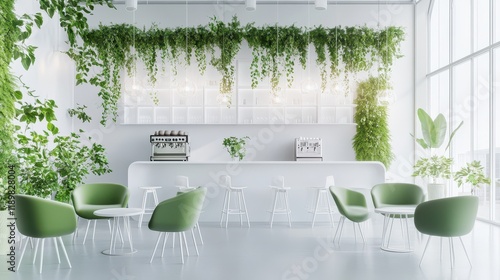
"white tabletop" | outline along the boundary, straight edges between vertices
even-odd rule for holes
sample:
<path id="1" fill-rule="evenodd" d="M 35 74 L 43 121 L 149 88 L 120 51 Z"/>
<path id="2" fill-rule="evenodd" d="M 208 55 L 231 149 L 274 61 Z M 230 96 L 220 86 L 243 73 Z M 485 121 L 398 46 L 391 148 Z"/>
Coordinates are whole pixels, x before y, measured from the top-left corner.
<path id="1" fill-rule="evenodd" d="M 138 188 L 140 188 L 141 189 L 148 190 L 159 189 L 163 187 L 161 186 L 142 186 Z"/>
<path id="2" fill-rule="evenodd" d="M 102 209 L 94 211 L 95 216 L 108 217 L 121 217 L 139 215 L 144 211 L 140 208 L 105 208 L 107 209 Z"/>
<path id="3" fill-rule="evenodd" d="M 375 212 L 377 213 L 386 214 L 396 214 L 407 215 L 414 214 L 416 207 L 417 206 L 412 205 L 410 206 L 395 206 L 387 207 L 375 208 Z"/>

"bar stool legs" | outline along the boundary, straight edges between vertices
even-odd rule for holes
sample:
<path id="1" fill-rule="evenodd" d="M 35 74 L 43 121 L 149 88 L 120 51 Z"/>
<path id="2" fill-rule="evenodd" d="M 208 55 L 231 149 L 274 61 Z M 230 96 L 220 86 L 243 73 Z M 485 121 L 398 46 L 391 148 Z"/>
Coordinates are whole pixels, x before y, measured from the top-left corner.
<path id="1" fill-rule="evenodd" d="M 158 205 L 158 198 L 156 190 L 162 187 L 153 186 L 149 187 L 139 187 L 144 190 L 143 191 L 143 196 L 142 205 L 141 207 L 143 211 L 143 213 L 139 216 L 138 227 L 141 228 L 144 214 L 151 214 L 154 209 L 155 208 L 147 208 L 147 199 L 149 194 L 153 195 L 154 205 Z"/>
<path id="2" fill-rule="evenodd" d="M 244 225 L 243 224 L 243 215 L 245 215 L 247 222 L 248 228 L 250 225 L 244 192 L 243 191 L 246 187 L 231 186 L 231 177 L 227 175 L 222 175 L 219 179 L 219 186 L 226 190 L 224 200 L 223 207 L 221 213 L 220 225 L 222 228 L 222 224 L 225 216 L 226 219 L 225 226 L 227 229 L 229 215 L 231 214 L 240 215 L 240 226 Z M 231 193 L 236 193 L 238 202 L 238 208 L 231 208 Z"/>
<path id="3" fill-rule="evenodd" d="M 271 216 L 270 227 L 272 228 L 274 220 L 274 214 L 287 214 L 289 227 L 291 227 L 291 219 L 290 215 L 291 211 L 288 204 L 288 190 L 291 189 L 284 186 L 284 176 L 278 176 L 273 179 L 273 184 L 268 187 L 272 188 L 275 191 L 274 200 L 271 212 Z M 278 201 L 280 202 L 278 205 Z"/>

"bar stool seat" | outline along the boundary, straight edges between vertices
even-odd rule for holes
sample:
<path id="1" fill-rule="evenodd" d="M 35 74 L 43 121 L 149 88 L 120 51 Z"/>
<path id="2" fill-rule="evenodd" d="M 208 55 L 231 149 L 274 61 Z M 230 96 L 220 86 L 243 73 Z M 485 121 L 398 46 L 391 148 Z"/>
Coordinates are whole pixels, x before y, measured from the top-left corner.
<path id="1" fill-rule="evenodd" d="M 315 192 L 315 198 L 314 203 L 311 208 L 308 212 L 313 214 L 312 227 L 314 227 L 315 221 L 317 215 L 329 215 L 330 221 L 333 227 L 334 223 L 333 217 L 334 209 L 331 204 L 329 191 L 329 187 L 334 185 L 334 176 L 327 176 L 326 181 L 324 186 L 314 186 L 310 188 Z"/>
<path id="2" fill-rule="evenodd" d="M 143 227 L 142 226 L 143 218 L 144 214 L 152 214 L 154 210 L 154 208 L 149 208 L 147 207 L 147 203 L 148 195 L 152 195 L 154 202 L 155 208 L 158 204 L 158 198 L 156 190 L 163 188 L 160 186 L 141 186 L 143 187 L 138 187 L 143 190 L 143 197 L 141 209 L 142 209 L 144 213 L 140 214 L 138 225 L 139 228 Z"/>
<path id="3" fill-rule="evenodd" d="M 271 216 L 270 227 L 272 228 L 274 220 L 274 214 L 287 214 L 289 227 L 291 227 L 291 216 L 290 218 L 291 211 L 289 207 L 288 200 L 288 191 L 292 188 L 288 187 L 285 187 L 284 182 L 284 176 L 277 176 L 273 178 L 272 183 L 269 187 L 274 190 L 274 197 L 272 209 L 268 212 L 271 212 Z M 278 201 L 280 201 L 280 205 L 278 205 Z"/>

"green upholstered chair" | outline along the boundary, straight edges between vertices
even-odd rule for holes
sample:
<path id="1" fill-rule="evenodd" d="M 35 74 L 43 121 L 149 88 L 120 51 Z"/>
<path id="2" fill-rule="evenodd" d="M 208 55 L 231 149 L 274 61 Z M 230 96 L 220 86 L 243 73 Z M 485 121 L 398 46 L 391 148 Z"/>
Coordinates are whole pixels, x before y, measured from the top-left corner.
<path id="1" fill-rule="evenodd" d="M 156 253 L 157 248 L 162 236 L 165 235 L 163 246 L 162 257 L 168 235 L 169 232 L 178 233 L 180 245 L 182 263 L 184 263 L 183 241 L 187 248 L 187 245 L 185 231 L 192 229 L 197 222 L 201 211 L 206 193 L 206 188 L 201 187 L 194 190 L 178 194 L 178 195 L 172 198 L 162 201 L 155 207 L 148 225 L 149 229 L 151 230 L 160 232 L 158 236 L 157 240 L 150 262 L 151 263 Z"/>
<path id="2" fill-rule="evenodd" d="M 371 194 L 375 209 L 376 208 L 386 207 L 393 206 L 400 206 L 411 205 L 415 206 L 425 201 L 425 194 L 422 188 L 417 185 L 408 183 L 382 183 L 374 186 L 371 191 Z"/>
<path id="3" fill-rule="evenodd" d="M 362 193 L 345 188 L 336 186 L 330 186 L 330 192 L 337 206 L 339 212 L 342 216 L 341 217 L 334 236 L 334 242 L 340 227 L 340 233 L 338 239 L 340 241 L 341 236 L 345 219 L 346 218 L 353 222 L 355 226 L 357 223 L 363 242 L 365 242 L 365 240 L 359 223 L 363 222 L 369 219 L 369 212 L 366 201 L 365 197 Z M 356 231 L 354 225 L 354 233 L 356 239 Z"/>
<path id="4" fill-rule="evenodd" d="M 418 231 L 429 236 L 428 240 L 421 258 L 420 263 L 421 264 L 432 236 L 448 237 L 450 245 L 450 257 L 452 268 L 454 264 L 454 251 L 452 237 L 459 237 L 460 241 L 465 252 L 470 265 L 472 265 L 461 237 L 471 232 L 474 225 L 478 209 L 478 202 L 479 200 L 477 196 L 459 196 L 433 200 L 425 202 L 418 205 L 415 211 L 414 220 L 415 226 Z"/>
<path id="5" fill-rule="evenodd" d="M 67 235 L 73 233 L 77 226 L 76 216 L 72 206 L 68 204 L 32 196 L 17 194 L 15 197 L 16 208 L 15 209 L 15 214 L 17 221 L 17 227 L 20 233 L 30 238 L 37 238 L 34 259 L 35 261 L 40 241 L 42 240 L 40 258 L 40 268 L 39 272 L 42 273 L 43 261 L 44 243 L 47 238 L 52 238 L 54 242 L 58 259 L 60 264 L 59 252 L 57 242 L 59 241 L 69 267 L 72 267 L 63 242 L 61 236 Z M 18 270 L 19 270 L 26 248 L 29 242 L 26 241 L 18 264 Z"/>
<path id="6" fill-rule="evenodd" d="M 93 183 L 91 184 L 84 184 L 75 188 L 71 195 L 71 199 L 77 215 L 80 217 L 88 220 L 87 226 L 83 242 L 84 245 L 85 243 L 88 231 L 91 221 L 94 221 L 93 238 L 95 235 L 96 221 L 99 219 L 108 219 L 108 225 L 109 223 L 109 218 L 94 215 L 94 211 L 107 208 L 119 208 L 126 207 L 128 202 L 129 194 L 127 187 L 119 184 L 109 183 Z M 75 232 L 74 238 L 76 238 L 76 234 Z"/>

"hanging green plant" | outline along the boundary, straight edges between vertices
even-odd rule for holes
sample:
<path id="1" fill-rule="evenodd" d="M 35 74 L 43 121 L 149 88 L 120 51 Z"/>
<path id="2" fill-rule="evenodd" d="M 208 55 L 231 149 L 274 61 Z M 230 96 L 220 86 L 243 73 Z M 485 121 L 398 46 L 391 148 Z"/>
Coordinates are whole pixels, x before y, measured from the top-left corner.
<path id="1" fill-rule="evenodd" d="M 326 42 L 326 46 L 328 50 L 329 55 L 330 67 L 330 80 L 336 80 L 339 76 L 341 72 L 340 65 L 343 49 L 341 46 L 341 43 L 346 40 L 342 39 L 345 35 L 344 29 L 340 27 L 335 27 L 328 30 L 328 38 L 329 38 Z"/>
<path id="2" fill-rule="evenodd" d="M 321 91 L 324 92 L 326 88 L 327 83 L 326 56 L 326 50 L 327 44 L 329 40 L 328 31 L 320 26 L 313 29 L 309 32 L 310 34 L 311 43 L 314 45 L 315 51 L 317 56 L 316 63 L 319 67 L 321 80 Z"/>
<path id="3" fill-rule="evenodd" d="M 356 154 L 356 159 L 362 161 L 381 161 L 388 169 L 394 156 L 392 150 L 390 140 L 390 133 L 388 123 L 388 116 L 387 107 L 379 105 L 378 99 L 382 92 L 391 88 L 389 82 L 382 76 L 378 77 L 371 77 L 364 81 L 359 83 L 357 90 L 357 96 L 355 100 L 356 110 L 354 117 L 355 123 L 357 124 L 356 133 L 353 139 L 353 147 Z"/>
<path id="4" fill-rule="evenodd" d="M 400 58 L 403 56 L 400 48 L 400 44 L 404 39 L 405 35 L 404 30 L 398 27 L 390 26 L 385 29 L 380 31 L 377 36 L 373 46 L 376 50 L 372 53 L 372 57 L 378 57 L 380 62 L 379 71 L 382 75 L 388 76 L 391 71 L 391 67 L 393 63 L 394 59 Z"/>
<path id="5" fill-rule="evenodd" d="M 211 65 L 215 67 L 222 76 L 219 88 L 221 94 L 228 95 L 228 107 L 231 103 L 230 95 L 234 89 L 234 79 L 235 67 L 234 62 L 236 55 L 240 49 L 243 38 L 242 28 L 239 21 L 236 16 L 233 17 L 231 22 L 225 23 L 218 20 L 214 17 L 208 25 L 210 31 L 213 39 L 214 45 L 218 47 L 220 53 L 220 57 L 212 56 L 210 61 Z"/>

